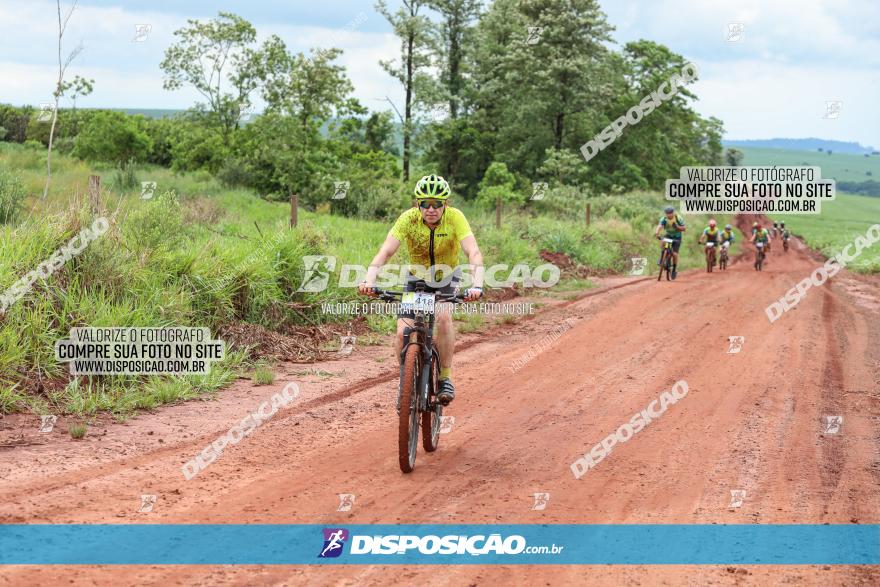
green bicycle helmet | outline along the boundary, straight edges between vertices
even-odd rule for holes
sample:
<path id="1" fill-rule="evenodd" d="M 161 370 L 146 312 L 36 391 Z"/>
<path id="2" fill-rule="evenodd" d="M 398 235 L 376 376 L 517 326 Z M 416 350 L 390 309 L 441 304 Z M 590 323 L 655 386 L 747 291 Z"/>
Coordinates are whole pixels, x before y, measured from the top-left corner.
<path id="1" fill-rule="evenodd" d="M 432 174 L 422 177 L 416 184 L 414 192 L 417 199 L 429 199 L 446 200 L 450 194 L 450 188 L 448 183 L 442 176 Z"/>

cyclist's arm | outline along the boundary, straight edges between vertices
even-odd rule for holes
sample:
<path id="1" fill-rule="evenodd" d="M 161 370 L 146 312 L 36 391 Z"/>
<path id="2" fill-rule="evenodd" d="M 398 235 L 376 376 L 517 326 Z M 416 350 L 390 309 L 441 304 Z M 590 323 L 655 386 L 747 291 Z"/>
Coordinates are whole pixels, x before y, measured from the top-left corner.
<path id="1" fill-rule="evenodd" d="M 660 224 L 659 222 L 655 230 L 655 237 L 659 237 L 660 233 L 660 232 L 663 228 L 663 226 L 662 221 Z"/>
<path id="2" fill-rule="evenodd" d="M 375 283 L 379 269 L 396 253 L 400 245 L 401 241 L 389 234 L 368 268 L 364 282 L 368 287 L 372 287 Z"/>
<path id="3" fill-rule="evenodd" d="M 478 288 L 482 288 L 484 276 L 484 270 L 482 254 L 473 235 L 469 235 L 460 241 L 462 249 L 468 258 L 473 277 L 473 287 Z"/>

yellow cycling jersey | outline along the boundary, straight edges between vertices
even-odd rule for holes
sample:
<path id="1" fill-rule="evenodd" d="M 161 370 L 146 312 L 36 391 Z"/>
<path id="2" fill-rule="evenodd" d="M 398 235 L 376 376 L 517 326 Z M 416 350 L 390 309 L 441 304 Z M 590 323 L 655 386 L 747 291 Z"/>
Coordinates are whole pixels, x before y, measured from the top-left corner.
<path id="1" fill-rule="evenodd" d="M 426 268 L 439 265 L 447 265 L 454 269 L 458 264 L 461 240 L 473 234 L 469 224 L 463 213 L 458 209 L 447 206 L 438 225 L 433 229 L 428 227 L 423 220 L 420 210 L 414 207 L 401 214 L 388 234 L 406 244 L 412 264 L 417 267 L 410 267 L 410 273 L 424 280 L 428 276 L 419 266 Z"/>

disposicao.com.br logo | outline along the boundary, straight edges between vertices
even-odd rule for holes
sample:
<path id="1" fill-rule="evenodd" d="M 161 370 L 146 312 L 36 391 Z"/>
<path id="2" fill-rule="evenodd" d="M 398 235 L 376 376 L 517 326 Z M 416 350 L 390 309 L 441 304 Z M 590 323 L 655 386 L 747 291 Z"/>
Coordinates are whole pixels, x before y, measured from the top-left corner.
<path id="1" fill-rule="evenodd" d="M 469 555 L 473 556 L 490 555 L 549 554 L 560 554 L 564 547 L 555 544 L 542 546 L 528 546 L 524 537 L 516 534 L 504 537 L 499 533 L 468 535 L 445 535 L 441 536 L 433 534 L 423 535 L 350 535 L 348 530 L 343 528 L 324 528 L 323 533 L 323 546 L 318 558 L 334 558 L 343 553 L 345 543 L 350 539 L 349 555 Z"/>

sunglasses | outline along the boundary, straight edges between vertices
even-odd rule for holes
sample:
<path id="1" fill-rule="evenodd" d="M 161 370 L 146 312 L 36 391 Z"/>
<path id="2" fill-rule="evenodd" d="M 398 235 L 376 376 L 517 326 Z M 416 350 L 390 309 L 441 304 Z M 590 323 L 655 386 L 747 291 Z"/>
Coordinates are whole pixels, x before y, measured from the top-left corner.
<path id="1" fill-rule="evenodd" d="M 430 201 L 424 200 L 419 202 L 419 207 L 422 209 L 429 209 L 427 208 L 439 209 L 444 207 L 445 203 L 440 201 Z"/>

